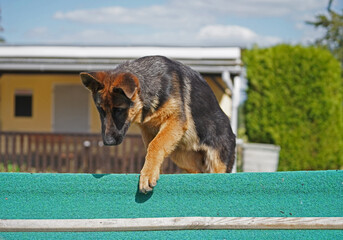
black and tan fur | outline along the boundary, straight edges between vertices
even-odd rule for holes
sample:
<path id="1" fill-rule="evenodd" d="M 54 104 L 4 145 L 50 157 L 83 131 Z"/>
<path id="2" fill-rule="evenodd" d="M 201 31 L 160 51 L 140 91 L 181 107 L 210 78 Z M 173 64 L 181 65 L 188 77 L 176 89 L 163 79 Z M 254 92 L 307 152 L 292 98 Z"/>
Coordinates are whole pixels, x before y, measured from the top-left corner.
<path id="1" fill-rule="evenodd" d="M 105 145 L 117 145 L 121 143 L 131 122 L 140 126 L 147 153 L 145 163 L 141 171 L 139 187 L 141 192 L 151 191 L 159 179 L 160 169 L 164 159 L 168 156 L 181 168 L 191 173 L 220 173 L 231 172 L 234 160 L 235 144 L 235 136 L 231 129 L 229 119 L 223 112 L 209 86 L 199 73 L 180 63 L 161 56 L 148 56 L 124 63 L 113 70 L 87 73 L 81 73 L 81 78 L 84 85 L 91 90 L 95 104 L 100 114 L 103 140 Z"/>

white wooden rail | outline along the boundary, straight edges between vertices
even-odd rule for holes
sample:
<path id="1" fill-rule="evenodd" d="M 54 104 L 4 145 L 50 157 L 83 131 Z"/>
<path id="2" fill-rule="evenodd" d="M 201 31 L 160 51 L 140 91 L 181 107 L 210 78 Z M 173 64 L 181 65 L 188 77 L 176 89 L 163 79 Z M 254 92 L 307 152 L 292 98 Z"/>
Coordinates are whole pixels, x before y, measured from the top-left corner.
<path id="1" fill-rule="evenodd" d="M 224 230 L 245 229 L 291 229 L 295 230 L 299 229 L 339 229 L 343 230 L 343 217 L 253 217 L 168 217 L 166 218 L 133 218 L 111 219 L 0 219 L 0 232 L 102 232 L 125 231 L 151 231 L 174 230 L 214 229 Z"/>

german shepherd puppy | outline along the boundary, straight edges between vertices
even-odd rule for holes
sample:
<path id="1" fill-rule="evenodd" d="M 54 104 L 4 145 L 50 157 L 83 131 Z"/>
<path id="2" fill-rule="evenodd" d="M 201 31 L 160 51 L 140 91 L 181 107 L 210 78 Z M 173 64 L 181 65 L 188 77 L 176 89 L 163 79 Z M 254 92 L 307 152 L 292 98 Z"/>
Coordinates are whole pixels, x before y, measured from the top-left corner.
<path id="1" fill-rule="evenodd" d="M 80 73 L 82 82 L 92 93 L 93 98 L 101 119 L 103 141 L 105 145 L 117 145 L 121 143 L 131 122 L 139 125 L 142 133 L 143 140 L 147 150 L 145 162 L 140 174 L 139 187 L 141 193 L 148 193 L 155 186 L 159 177 L 161 165 L 168 155 L 176 165 L 190 173 L 220 173 L 231 172 L 234 161 L 235 149 L 235 136 L 232 131 L 229 119 L 221 109 L 214 94 L 206 82 L 199 73 L 180 63 L 162 56 L 149 56 L 126 62 L 118 66 L 113 71 L 85 72 Z"/>

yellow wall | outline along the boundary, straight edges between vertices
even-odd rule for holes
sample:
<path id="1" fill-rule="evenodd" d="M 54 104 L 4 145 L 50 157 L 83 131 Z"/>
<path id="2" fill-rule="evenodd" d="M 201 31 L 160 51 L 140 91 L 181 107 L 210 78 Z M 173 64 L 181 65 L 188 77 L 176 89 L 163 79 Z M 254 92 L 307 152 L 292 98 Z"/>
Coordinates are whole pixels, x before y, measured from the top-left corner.
<path id="1" fill-rule="evenodd" d="M 24 131 L 47 132 L 53 131 L 53 110 L 54 86 L 58 84 L 75 84 L 82 85 L 78 74 L 3 74 L 0 78 L 0 130 L 5 131 Z M 19 90 L 28 90 L 32 91 L 33 97 L 32 117 L 14 117 L 14 100 L 15 92 Z M 213 90 L 223 110 L 227 115 L 231 115 L 231 99 L 227 94 L 223 94 L 222 90 L 217 87 L 210 78 L 205 77 L 205 78 Z M 100 122 L 98 113 L 95 107 L 91 96 L 89 97 L 90 115 L 90 132 L 100 133 Z M 139 133 L 139 128 L 134 125 L 130 128 L 129 133 Z M 217 80 L 222 86 L 226 86 L 218 76 Z"/>
<path id="2" fill-rule="evenodd" d="M 224 94 L 223 90 L 218 87 L 213 81 L 210 77 L 206 77 L 205 75 L 205 79 L 210 86 L 214 93 L 218 101 L 220 106 L 224 112 L 224 113 L 230 117 L 231 117 L 232 101 L 231 97 L 229 95 L 230 92 L 228 88 L 227 88 L 225 93 Z M 225 84 L 221 77 L 215 77 L 216 81 L 222 86 L 225 87 Z"/>
<path id="3" fill-rule="evenodd" d="M 58 84 L 81 84 L 79 76 L 76 74 L 3 74 L 0 79 L 0 129 L 4 131 L 36 131 L 48 132 L 52 131 L 53 115 L 53 94 L 54 86 Z M 14 117 L 14 100 L 15 92 L 19 90 L 31 90 L 33 95 L 32 117 Z M 97 116 L 95 114 L 95 108 L 91 104 L 91 130 L 98 131 L 99 127 Z"/>

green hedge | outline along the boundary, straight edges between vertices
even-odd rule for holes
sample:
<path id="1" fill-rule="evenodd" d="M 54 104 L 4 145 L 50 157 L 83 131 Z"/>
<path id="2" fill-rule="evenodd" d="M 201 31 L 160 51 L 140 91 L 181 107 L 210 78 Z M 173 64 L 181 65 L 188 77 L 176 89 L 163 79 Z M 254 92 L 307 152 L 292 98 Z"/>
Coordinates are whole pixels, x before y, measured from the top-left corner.
<path id="1" fill-rule="evenodd" d="M 279 45 L 274 47 L 262 49 L 254 48 L 244 53 L 244 62 L 247 68 L 248 88 L 248 98 L 245 105 L 246 118 L 245 119 L 246 129 L 249 141 L 254 142 L 276 144 L 281 146 L 279 170 L 307 170 L 330 169 L 342 169 L 343 165 L 343 89 L 340 64 L 328 51 L 314 47 Z"/>

